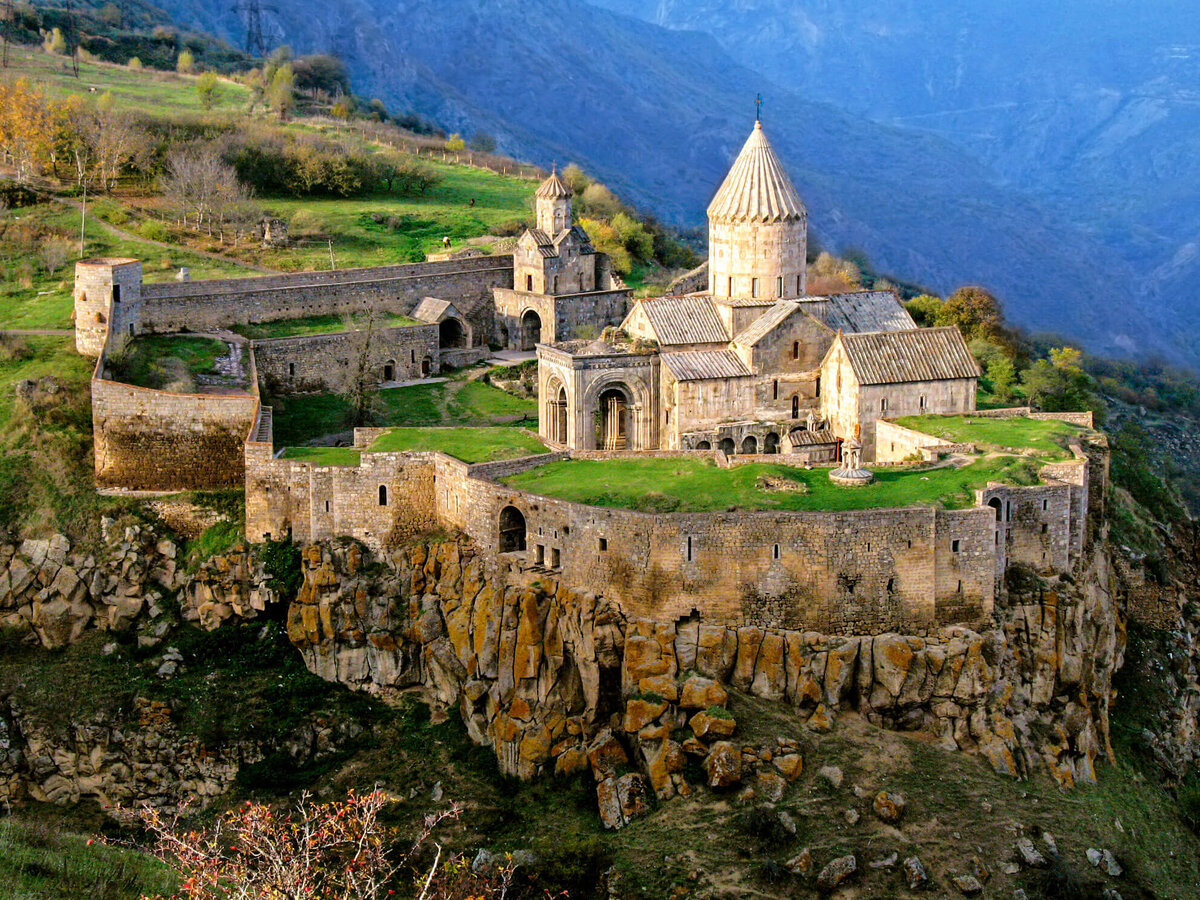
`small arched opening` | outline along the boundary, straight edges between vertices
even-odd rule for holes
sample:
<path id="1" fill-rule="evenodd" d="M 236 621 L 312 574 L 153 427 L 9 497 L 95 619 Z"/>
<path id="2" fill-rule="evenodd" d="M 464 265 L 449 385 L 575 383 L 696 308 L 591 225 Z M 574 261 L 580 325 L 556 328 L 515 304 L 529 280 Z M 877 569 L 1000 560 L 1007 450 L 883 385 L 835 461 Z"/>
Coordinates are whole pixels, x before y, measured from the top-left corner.
<path id="1" fill-rule="evenodd" d="M 598 403 L 596 447 L 608 451 L 629 450 L 630 421 L 629 396 L 623 387 L 610 387 L 600 394 Z"/>
<path id="2" fill-rule="evenodd" d="M 742 441 L 741 453 L 748 455 L 757 455 L 757 440 L 754 435 L 749 435 Z"/>
<path id="3" fill-rule="evenodd" d="M 764 454 L 775 454 L 779 453 L 780 437 L 776 432 L 770 432 L 765 435 L 763 450 Z"/>
<path id="4" fill-rule="evenodd" d="M 555 425 L 556 440 L 561 443 L 566 443 L 567 439 L 567 398 L 565 387 L 560 387 L 556 398 Z"/>
<path id="5" fill-rule="evenodd" d="M 791 419 L 799 419 L 799 399 L 798 395 L 793 395 L 791 402 Z"/>
<path id="6" fill-rule="evenodd" d="M 513 506 L 506 506 L 501 511 L 499 519 L 499 552 L 504 553 L 525 551 L 526 547 L 526 521 L 522 512 Z"/>
<path id="7" fill-rule="evenodd" d="M 719 444 L 719 449 L 727 456 L 731 456 L 735 454 L 735 442 L 730 438 L 723 438 Z"/>
<path id="8" fill-rule="evenodd" d="M 988 506 L 994 509 L 997 522 L 1001 522 L 1003 518 L 1003 506 L 1001 501 L 998 497 L 994 497 L 988 502 Z"/>
<path id="9" fill-rule="evenodd" d="M 378 505 L 385 508 L 388 504 L 388 489 L 386 485 L 380 485 L 378 488 Z"/>
<path id="10" fill-rule="evenodd" d="M 701 441 L 696 445 L 696 449 L 699 450 L 706 451 L 711 450 L 711 443 L 708 441 Z"/>
<path id="11" fill-rule="evenodd" d="M 533 310 L 527 310 L 523 315 L 521 321 L 522 336 L 521 351 L 532 351 L 541 340 L 542 323 L 539 315 Z"/>
<path id="12" fill-rule="evenodd" d="M 442 321 L 439 325 L 439 348 L 444 349 L 458 349 L 467 347 L 467 331 L 459 318 L 451 317 Z"/>

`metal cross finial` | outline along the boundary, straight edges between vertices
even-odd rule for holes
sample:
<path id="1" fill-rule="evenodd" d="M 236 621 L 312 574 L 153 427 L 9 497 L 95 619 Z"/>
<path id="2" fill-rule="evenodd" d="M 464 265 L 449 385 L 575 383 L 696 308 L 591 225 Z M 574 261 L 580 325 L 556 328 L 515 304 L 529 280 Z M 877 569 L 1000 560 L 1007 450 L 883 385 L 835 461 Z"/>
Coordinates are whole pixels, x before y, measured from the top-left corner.
<path id="1" fill-rule="evenodd" d="M 756 97 L 755 104 L 756 102 L 756 122 L 761 123 L 761 108 L 763 103 L 763 99 L 760 92 Z"/>

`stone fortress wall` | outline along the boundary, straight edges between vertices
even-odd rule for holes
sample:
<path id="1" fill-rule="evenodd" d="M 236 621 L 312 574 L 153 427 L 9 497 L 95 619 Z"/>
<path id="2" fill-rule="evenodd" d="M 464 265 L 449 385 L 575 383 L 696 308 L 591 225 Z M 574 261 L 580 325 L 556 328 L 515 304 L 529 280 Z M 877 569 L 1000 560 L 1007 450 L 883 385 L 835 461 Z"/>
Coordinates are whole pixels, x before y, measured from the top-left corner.
<path id="1" fill-rule="evenodd" d="M 434 295 L 468 311 L 490 300 L 493 288 L 512 286 L 512 256 L 504 255 L 362 269 L 179 283 L 143 284 L 139 332 L 212 331 L 235 325 L 320 315 L 345 315 L 374 311 L 407 315 L 424 296 Z M 490 317 L 485 317 L 474 332 L 485 336 L 490 333 Z"/>
<path id="2" fill-rule="evenodd" d="M 365 340 L 361 332 L 345 332 L 253 341 L 252 348 L 260 377 L 271 392 L 307 392 L 340 390 L 348 373 L 357 365 Z M 370 339 L 368 366 L 380 382 L 415 379 L 438 374 L 444 354 L 439 350 L 439 330 L 436 324 L 377 329 Z"/>
<path id="3" fill-rule="evenodd" d="M 181 394 L 124 384 L 107 379 L 103 352 L 91 379 L 91 393 L 96 481 L 98 487 L 154 491 L 178 491 L 240 486 L 244 481 L 245 443 L 260 414 L 260 401 L 253 359 L 250 355 L 250 390 L 241 394 Z"/>
<path id="4" fill-rule="evenodd" d="M 246 445 L 247 538 L 253 541 L 288 535 L 301 543 L 349 535 L 378 550 L 394 547 L 433 527 L 460 531 L 470 536 L 493 566 L 545 572 L 619 602 L 632 615 L 673 621 L 696 613 L 707 623 L 808 629 L 828 633 L 924 633 L 948 624 L 982 627 L 989 619 L 1006 566 L 1018 562 L 1043 573 L 1070 571 L 1081 558 L 1088 530 L 1089 492 L 1095 490 L 1096 465 L 1080 450 L 1076 459 L 1043 468 L 1044 484 L 1019 488 L 994 484 L 977 494 L 977 506 L 959 510 L 916 508 L 802 512 L 652 513 L 589 506 L 519 491 L 499 483 L 500 478 L 574 454 L 564 452 L 505 462 L 469 465 L 439 453 L 367 453 L 360 466 L 330 466 L 273 458 L 270 440 Z M 360 429 L 355 444 L 365 448 L 379 431 Z"/>

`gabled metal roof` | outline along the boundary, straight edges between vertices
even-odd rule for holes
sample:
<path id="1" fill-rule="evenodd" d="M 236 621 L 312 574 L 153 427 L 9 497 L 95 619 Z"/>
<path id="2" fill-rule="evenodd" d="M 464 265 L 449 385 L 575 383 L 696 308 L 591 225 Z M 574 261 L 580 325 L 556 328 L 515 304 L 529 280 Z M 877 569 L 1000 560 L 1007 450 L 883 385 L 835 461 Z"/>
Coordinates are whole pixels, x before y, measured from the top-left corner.
<path id="1" fill-rule="evenodd" d="M 803 298 L 799 302 L 803 309 L 833 330 L 852 333 L 913 330 L 917 327 L 911 316 L 891 291 L 856 291 L 822 297 Z"/>
<path id="2" fill-rule="evenodd" d="M 863 385 L 869 385 L 979 378 L 980 370 L 957 326 L 910 330 L 909 331 L 856 334 L 842 334 L 839 338 L 857 380 Z"/>
<path id="3" fill-rule="evenodd" d="M 640 304 L 660 345 L 698 344 L 707 343 L 727 343 L 729 337 L 710 297 L 704 296 L 686 296 L 682 297 L 666 297 L 640 300 Z"/>
<path id="4" fill-rule="evenodd" d="M 660 354 L 662 360 L 676 381 L 691 381 L 743 377 L 751 374 L 737 355 L 729 350 L 703 350 Z"/>
<path id="5" fill-rule="evenodd" d="M 793 313 L 799 309 L 799 304 L 791 300 L 780 300 L 775 303 L 761 316 L 753 321 L 750 325 L 734 338 L 734 342 L 743 347 L 751 347 L 781 324 Z"/>

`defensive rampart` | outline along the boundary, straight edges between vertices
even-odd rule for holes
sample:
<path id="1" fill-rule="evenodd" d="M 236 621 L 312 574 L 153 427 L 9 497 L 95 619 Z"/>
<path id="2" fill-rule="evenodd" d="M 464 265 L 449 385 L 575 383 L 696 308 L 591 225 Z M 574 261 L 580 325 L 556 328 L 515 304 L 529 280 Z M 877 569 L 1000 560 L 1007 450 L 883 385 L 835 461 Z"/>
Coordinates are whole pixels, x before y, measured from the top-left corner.
<path id="1" fill-rule="evenodd" d="M 124 384 L 104 378 L 104 357 L 98 363 L 91 382 L 92 410 L 96 481 L 99 488 L 116 487 L 132 490 L 177 491 L 241 485 L 246 457 L 245 442 L 260 412 L 257 380 L 251 353 L 249 390 L 236 394 L 181 394 Z"/>
<path id="2" fill-rule="evenodd" d="M 142 284 L 138 331 L 160 332 L 217 330 L 235 325 L 319 315 L 346 315 L 374 310 L 406 315 L 424 296 L 433 295 L 469 309 L 491 298 L 493 288 L 512 286 L 512 259 L 511 255 L 351 270 L 178 283 Z"/>
<path id="3" fill-rule="evenodd" d="M 361 356 L 366 351 L 370 382 L 384 382 L 422 377 L 440 372 L 439 332 L 435 324 L 378 329 L 369 335 L 365 330 L 254 341 L 254 352 L 259 373 L 270 392 L 340 391 L 362 364 Z"/>

